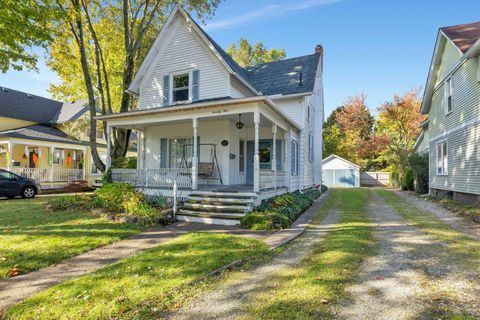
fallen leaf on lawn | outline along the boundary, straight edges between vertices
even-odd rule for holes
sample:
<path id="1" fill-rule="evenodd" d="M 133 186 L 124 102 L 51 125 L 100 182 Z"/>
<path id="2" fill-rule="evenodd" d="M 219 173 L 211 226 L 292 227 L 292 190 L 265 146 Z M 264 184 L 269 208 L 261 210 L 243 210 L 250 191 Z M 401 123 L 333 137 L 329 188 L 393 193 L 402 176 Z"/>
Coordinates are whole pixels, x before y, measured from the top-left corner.
<path id="1" fill-rule="evenodd" d="M 7 258 L 5 257 L 0 257 L 0 261 L 5 262 L 3 261 L 7 261 Z"/>
<path id="2" fill-rule="evenodd" d="M 377 276 L 376 280 L 377 279 L 378 280 L 383 280 L 381 281 L 385 280 L 385 277 L 383 275 Z"/>
<path id="3" fill-rule="evenodd" d="M 18 267 L 14 267 L 10 269 L 9 268 L 8 273 L 10 277 L 14 277 L 20 274 L 20 269 L 16 268 Z"/>
<path id="4" fill-rule="evenodd" d="M 320 303 L 323 304 L 327 304 L 328 302 L 329 301 L 323 298 L 321 300 L 320 298 Z"/>

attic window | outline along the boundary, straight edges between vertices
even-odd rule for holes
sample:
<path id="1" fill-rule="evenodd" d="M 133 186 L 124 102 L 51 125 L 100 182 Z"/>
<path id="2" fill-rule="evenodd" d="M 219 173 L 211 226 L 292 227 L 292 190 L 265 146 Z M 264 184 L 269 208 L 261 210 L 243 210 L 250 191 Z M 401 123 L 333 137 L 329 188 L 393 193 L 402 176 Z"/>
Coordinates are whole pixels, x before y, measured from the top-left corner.
<path id="1" fill-rule="evenodd" d="M 182 74 L 174 75 L 172 79 L 172 102 L 175 103 L 189 101 L 189 89 L 190 77 L 189 73 L 184 73 L 186 74 Z"/>

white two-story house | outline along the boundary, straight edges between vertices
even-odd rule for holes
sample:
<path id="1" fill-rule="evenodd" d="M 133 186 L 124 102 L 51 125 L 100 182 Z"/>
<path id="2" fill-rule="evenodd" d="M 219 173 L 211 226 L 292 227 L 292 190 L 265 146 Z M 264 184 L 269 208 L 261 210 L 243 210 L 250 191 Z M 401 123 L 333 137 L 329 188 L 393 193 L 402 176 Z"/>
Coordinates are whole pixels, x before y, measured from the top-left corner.
<path id="1" fill-rule="evenodd" d="M 170 15 L 132 82 L 128 92 L 138 98 L 138 110 L 98 117 L 106 123 L 108 130 L 113 127 L 129 128 L 138 132 L 138 170 L 112 170 L 113 181 L 127 181 L 150 194 L 161 193 L 169 197 L 175 180 L 182 197 L 193 199 L 179 214 L 178 219 L 216 223 L 218 219 L 229 219 L 235 224 L 248 208 L 240 208 L 239 203 L 253 204 L 274 195 L 309 188 L 321 182 L 323 101 L 322 70 L 323 49 L 320 45 L 312 49 L 312 54 L 271 63 L 242 68 L 180 7 L 176 6 Z"/>

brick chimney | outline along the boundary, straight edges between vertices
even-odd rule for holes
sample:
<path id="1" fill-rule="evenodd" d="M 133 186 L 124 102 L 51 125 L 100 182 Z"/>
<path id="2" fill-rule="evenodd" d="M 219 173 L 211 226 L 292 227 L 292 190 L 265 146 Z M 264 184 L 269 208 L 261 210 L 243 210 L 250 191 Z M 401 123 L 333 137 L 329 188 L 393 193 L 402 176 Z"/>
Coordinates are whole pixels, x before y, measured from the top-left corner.
<path id="1" fill-rule="evenodd" d="M 316 46 L 315 49 L 315 53 L 320 54 L 322 57 L 323 55 L 323 49 L 322 44 L 321 46 L 320 44 Z"/>

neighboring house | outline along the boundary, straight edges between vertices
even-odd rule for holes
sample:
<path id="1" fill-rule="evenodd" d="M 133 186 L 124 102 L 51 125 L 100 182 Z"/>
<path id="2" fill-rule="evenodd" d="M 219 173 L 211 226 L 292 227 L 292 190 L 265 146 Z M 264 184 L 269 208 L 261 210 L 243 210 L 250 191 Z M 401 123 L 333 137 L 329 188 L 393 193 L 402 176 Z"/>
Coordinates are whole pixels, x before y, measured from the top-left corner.
<path id="1" fill-rule="evenodd" d="M 431 64 L 421 109 L 422 114 L 428 115 L 428 120 L 423 129 L 423 143 L 417 141 L 419 145 L 424 145 L 423 149 L 429 151 L 429 183 L 431 194 L 439 196 L 448 196 L 479 204 L 480 195 L 480 49 L 480 22 L 443 28 L 439 30 Z"/>
<path id="2" fill-rule="evenodd" d="M 0 88 L 0 167 L 37 180 L 41 183 L 42 188 L 56 188 L 75 181 L 87 181 L 90 185 L 101 178 L 101 173 L 96 168 L 91 160 L 88 138 L 88 124 L 89 118 L 87 101 L 80 101 L 66 103 L 6 88 Z M 106 142 L 103 136 L 103 129 L 100 124 L 97 131 L 100 157 L 106 162 Z"/>
<path id="3" fill-rule="evenodd" d="M 325 158 L 322 162 L 323 182 L 327 187 L 332 188 L 340 187 L 343 188 L 352 188 L 360 187 L 360 166 L 357 165 L 347 160 L 336 155 L 330 155 L 329 157 Z"/>
<path id="4" fill-rule="evenodd" d="M 205 191 L 230 192 L 239 197 L 252 197 L 253 202 L 286 192 L 308 188 L 321 183 L 322 135 L 323 107 L 322 66 L 323 49 L 317 45 L 313 54 L 245 68 L 241 67 L 181 8 L 177 5 L 170 15 L 132 82 L 129 91 L 138 98 L 139 110 L 98 117 L 107 122 L 107 128 L 116 127 L 133 129 L 138 131 L 139 158 L 137 170 L 112 170 L 114 181 L 127 181 L 143 189 L 146 193 L 172 195 L 172 182 L 176 181 L 183 197 L 213 195 Z M 187 214 L 185 209 L 179 217 L 184 220 L 207 221 L 200 216 L 215 219 L 207 209 L 213 206 L 198 206 L 201 210 Z"/>

